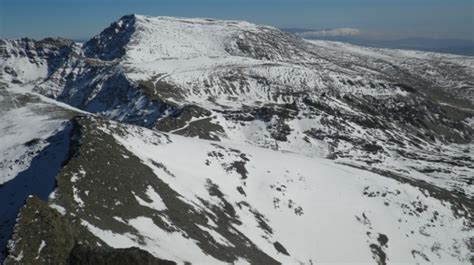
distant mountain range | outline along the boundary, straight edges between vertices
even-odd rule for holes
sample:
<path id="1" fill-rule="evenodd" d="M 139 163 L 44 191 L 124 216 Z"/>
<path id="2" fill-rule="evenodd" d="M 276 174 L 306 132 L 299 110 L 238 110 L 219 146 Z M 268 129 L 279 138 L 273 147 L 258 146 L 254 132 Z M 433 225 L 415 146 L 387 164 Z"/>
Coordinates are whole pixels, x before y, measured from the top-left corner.
<path id="1" fill-rule="evenodd" d="M 328 29 L 318 30 L 302 28 L 285 28 L 281 30 L 292 33 L 307 39 L 337 41 L 368 47 L 385 48 L 416 50 L 434 52 L 446 53 L 462 55 L 474 56 L 474 40 L 464 39 L 444 39 L 419 37 L 392 39 L 377 38 L 364 36 L 359 30 L 347 28 L 339 29 Z"/>

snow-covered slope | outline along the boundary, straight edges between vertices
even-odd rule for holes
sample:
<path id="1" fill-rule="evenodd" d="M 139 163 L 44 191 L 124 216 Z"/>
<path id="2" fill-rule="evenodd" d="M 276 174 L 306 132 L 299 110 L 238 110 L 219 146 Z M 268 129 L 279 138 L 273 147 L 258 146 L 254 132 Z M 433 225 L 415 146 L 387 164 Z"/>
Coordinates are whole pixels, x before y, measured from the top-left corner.
<path id="1" fill-rule="evenodd" d="M 372 64 L 375 69 L 380 68 L 384 71 L 394 71 L 399 74 L 402 73 L 401 77 L 406 78 L 405 74 L 414 75 L 416 78 L 422 80 L 428 84 L 424 89 L 430 94 L 441 93 L 436 90 L 448 91 L 450 95 L 458 100 L 464 100 L 471 103 L 471 110 L 474 102 L 474 61 L 474 57 L 406 50 L 387 49 L 367 48 L 338 42 L 326 41 L 317 41 L 311 40 L 309 42 L 315 45 L 319 49 L 326 52 L 330 57 L 351 61 L 363 59 L 368 60 L 365 64 Z M 438 95 L 434 95 L 436 99 L 443 101 L 449 101 L 449 98 L 436 97 Z M 391 78 L 397 78 L 396 75 Z M 444 93 L 442 96 L 447 97 Z"/>
<path id="2" fill-rule="evenodd" d="M 232 56 L 241 56 L 253 58 L 270 60 L 293 59 L 297 53 L 287 45 L 302 44 L 302 40 L 294 36 L 280 31 L 271 27 L 257 25 L 241 21 L 222 21 L 210 19 L 194 19 L 167 17 L 152 17 L 137 15 L 129 15 L 123 17 L 84 45 L 85 56 L 109 60 L 119 59 L 131 62 L 150 62 L 167 59 L 184 59 L 208 57 L 213 58 Z"/>
<path id="3" fill-rule="evenodd" d="M 108 47 L 116 35 L 125 35 L 129 37 L 121 54 L 114 57 L 123 68 L 125 76 L 150 98 L 166 102 L 165 112 L 156 117 L 155 128 L 183 135 L 224 141 L 245 142 L 269 148 L 300 153 L 310 156 L 335 158 L 343 162 L 360 163 L 365 167 L 387 170 L 425 181 L 472 196 L 467 179 L 472 169 L 472 156 L 469 151 L 473 132 L 464 119 L 472 116 L 472 104 L 459 100 L 472 94 L 473 58 L 404 51 L 392 51 L 343 46 L 326 42 L 309 43 L 271 28 L 241 22 L 159 17 L 129 16 L 121 19 L 85 45 L 86 55 L 101 58 L 101 52 L 91 53 L 91 44 L 99 43 L 98 47 Z M 460 161 L 453 165 L 452 160 Z"/>
<path id="4" fill-rule="evenodd" d="M 81 117 L 74 119 L 72 133 L 75 142 L 72 155 L 57 177 L 57 188 L 49 198 L 49 206 L 60 211 L 64 218 L 78 221 L 93 234 L 114 248 L 139 247 L 158 257 L 182 263 L 207 264 L 233 263 L 252 264 L 285 264 L 326 262 L 378 262 L 409 263 L 424 262 L 457 264 L 468 262 L 470 253 L 468 246 L 472 231 L 468 231 L 469 208 L 451 208 L 458 204 L 456 197 L 441 197 L 422 187 L 350 167 L 339 165 L 330 160 L 309 158 L 298 154 L 283 153 L 247 145 L 231 145 L 158 133 L 141 127 L 127 126 L 91 117 Z M 14 258 L 19 256 L 20 250 L 14 247 L 10 250 Z"/>
<path id="5" fill-rule="evenodd" d="M 48 179 L 57 179 L 57 190 L 49 196 L 37 193 L 47 204 L 30 199 L 23 211 L 10 246 L 10 263 L 22 256 L 26 260 L 37 258 L 26 253 L 35 252 L 43 244 L 23 227 L 36 210 L 42 213 L 37 225 L 42 228 L 44 223 L 57 224 L 44 229 L 51 235 L 61 234 L 64 226 L 72 227 L 68 235 L 77 240 L 60 246 L 62 255 L 45 246 L 43 256 L 62 260 L 88 251 L 96 255 L 129 255 L 137 259 L 151 257 L 128 247 L 138 246 L 158 258 L 180 262 L 214 263 L 229 262 L 254 264 L 369 261 L 414 263 L 418 261 L 468 263 L 472 249 L 473 195 L 474 158 L 473 154 L 474 118 L 473 97 L 474 63 L 473 58 L 411 51 L 364 48 L 341 43 L 304 40 L 271 27 L 255 25 L 248 22 L 127 15 L 82 45 L 62 39 L 30 40 L 1 40 L 0 45 L 0 81 L 5 83 L 0 110 L 2 177 L 0 189 L 14 195 L 21 182 L 17 176 L 31 176 L 32 169 L 51 158 L 42 151 L 53 147 L 48 139 L 62 139 L 55 157 L 58 166 Z M 15 215 L 30 190 L 26 188 L 10 207 Z M 60 109 L 58 116 L 43 110 Z M 81 111 L 84 117 L 70 119 Z M 87 237 L 78 236 L 85 227 Z M 16 104 L 21 97 L 27 104 Z"/>
<path id="6" fill-rule="evenodd" d="M 235 208 L 235 224 L 228 228 L 244 234 L 260 249 L 276 260 L 284 264 L 320 262 L 369 262 L 375 259 L 386 259 L 392 262 L 408 262 L 421 261 L 425 258 L 433 262 L 456 262 L 464 260 L 454 258 L 457 249 L 463 256 L 468 257 L 469 250 L 463 245 L 473 233 L 466 233 L 463 221 L 453 216 L 451 210 L 416 187 L 364 171 L 338 165 L 328 160 L 308 158 L 297 154 L 288 154 L 242 145 L 222 145 L 178 137 L 160 135 L 134 128 L 127 128 L 128 135 L 113 135 L 119 142 L 146 164 L 168 185 L 204 213 L 215 207 L 222 210 Z M 218 244 L 232 247 L 232 237 L 227 238 L 215 232 L 208 232 Z M 135 221 L 127 221 L 131 225 L 138 225 L 137 230 L 150 229 L 146 224 L 153 226 L 145 217 Z M 178 260 L 181 252 L 161 251 L 157 248 L 162 257 Z M 212 231 L 220 221 L 209 213 L 208 228 L 204 232 Z M 148 194 L 148 198 L 160 205 L 159 211 L 165 210 L 166 204 L 156 200 Z M 149 242 L 160 245 L 159 234 Z M 431 210 L 438 209 L 442 217 L 435 221 L 437 214 Z M 444 250 L 425 251 L 437 246 Z"/>

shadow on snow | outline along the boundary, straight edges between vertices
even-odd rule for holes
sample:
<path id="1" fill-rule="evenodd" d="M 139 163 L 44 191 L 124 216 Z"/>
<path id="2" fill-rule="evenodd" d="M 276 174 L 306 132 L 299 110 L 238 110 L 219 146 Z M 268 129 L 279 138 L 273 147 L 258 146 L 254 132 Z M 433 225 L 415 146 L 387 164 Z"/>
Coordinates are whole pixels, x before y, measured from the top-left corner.
<path id="1" fill-rule="evenodd" d="M 31 162 L 29 168 L 21 172 L 13 179 L 0 186 L 0 264 L 7 255 L 7 245 L 8 241 L 11 237 L 18 213 L 24 204 L 29 195 L 33 195 L 45 201 L 49 198 L 48 197 L 55 187 L 56 179 L 62 164 L 66 159 L 68 154 L 70 133 L 72 125 L 68 124 L 65 128 L 47 139 L 48 144 Z"/>

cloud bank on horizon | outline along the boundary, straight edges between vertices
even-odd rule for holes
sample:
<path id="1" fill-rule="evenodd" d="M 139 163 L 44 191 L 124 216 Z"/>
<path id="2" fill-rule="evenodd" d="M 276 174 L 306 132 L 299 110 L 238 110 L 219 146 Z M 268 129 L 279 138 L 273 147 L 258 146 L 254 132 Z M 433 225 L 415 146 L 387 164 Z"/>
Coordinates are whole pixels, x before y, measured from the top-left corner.
<path id="1" fill-rule="evenodd" d="M 283 30 L 294 34 L 302 38 L 313 40 L 323 40 L 344 42 L 362 46 L 381 48 L 389 48 L 415 50 L 448 53 L 462 55 L 474 56 L 474 40 L 467 39 L 445 38 L 436 38 L 421 36 L 413 36 L 390 34 L 383 32 L 368 31 L 355 28 L 340 28 L 316 30 L 312 29 L 288 28 Z"/>
<path id="2" fill-rule="evenodd" d="M 296 33 L 296 35 L 300 36 L 304 38 L 313 37 L 326 37 L 347 36 L 354 36 L 362 34 L 360 33 L 362 32 L 358 29 L 354 28 L 340 28 L 336 29 L 328 29 L 313 31 L 305 31 Z"/>

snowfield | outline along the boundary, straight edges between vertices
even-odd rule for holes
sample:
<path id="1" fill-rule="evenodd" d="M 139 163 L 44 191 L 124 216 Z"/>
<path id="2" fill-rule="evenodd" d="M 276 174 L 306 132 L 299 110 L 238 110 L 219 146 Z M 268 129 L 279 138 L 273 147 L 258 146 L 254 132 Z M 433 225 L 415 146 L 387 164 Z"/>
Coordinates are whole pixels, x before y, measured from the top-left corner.
<path id="1" fill-rule="evenodd" d="M 283 153 L 245 145 L 227 145 L 169 135 L 165 137 L 147 130 L 128 127 L 126 136 L 114 135 L 115 139 L 135 155 L 169 186 L 199 210 L 205 212 L 208 207 L 202 200 L 222 208 L 227 200 L 236 211 L 236 216 L 243 224 L 231 227 L 247 236 L 259 248 L 276 260 L 284 264 L 320 262 L 372 262 L 375 249 L 381 248 L 391 263 L 412 263 L 429 261 L 435 263 L 453 263 L 464 262 L 452 257 L 458 255 L 468 257 L 469 251 L 465 244 L 474 234 L 465 230 L 462 219 L 455 218 L 449 207 L 415 187 L 365 171 L 339 165 L 329 160 L 310 158 L 296 154 Z M 147 244 L 141 245 L 135 242 L 133 236 L 128 237 L 133 245 L 140 246 L 167 259 L 178 260 L 180 256 L 193 257 L 196 263 L 214 263 L 215 260 L 199 256 L 200 251 L 192 248 L 175 248 L 163 251 L 159 245 L 169 245 L 160 233 L 154 235 L 159 228 L 149 219 L 138 217 L 124 222 L 150 237 Z M 226 196 L 221 198 L 208 192 L 210 183 Z M 281 254 L 273 245 L 278 241 L 290 255 Z M 263 227 L 255 217 L 255 212 L 260 213 L 268 228 Z M 174 247 L 187 239 L 173 236 Z M 230 166 L 241 161 L 245 166 L 234 169 Z M 110 129 L 100 128 L 110 134 L 114 134 Z M 115 240 L 111 239 L 108 243 L 113 244 Z M 208 227 L 214 227 L 211 221 Z"/>
<path id="2" fill-rule="evenodd" d="M 0 168 L 2 169 L 0 173 L 0 185 L 5 183 L 11 180 L 21 172 L 25 170 L 30 166 L 30 162 L 38 152 L 47 146 L 47 139 L 55 133 L 63 129 L 63 124 L 67 119 L 67 115 L 60 112 L 68 112 L 61 108 L 53 106 L 41 100 L 41 96 L 30 93 L 23 89 L 14 86 L 0 88 L 0 119 L 2 120 L 0 129 L 2 136 L 0 139 Z M 27 102 L 32 99 L 39 102 L 33 105 Z"/>

